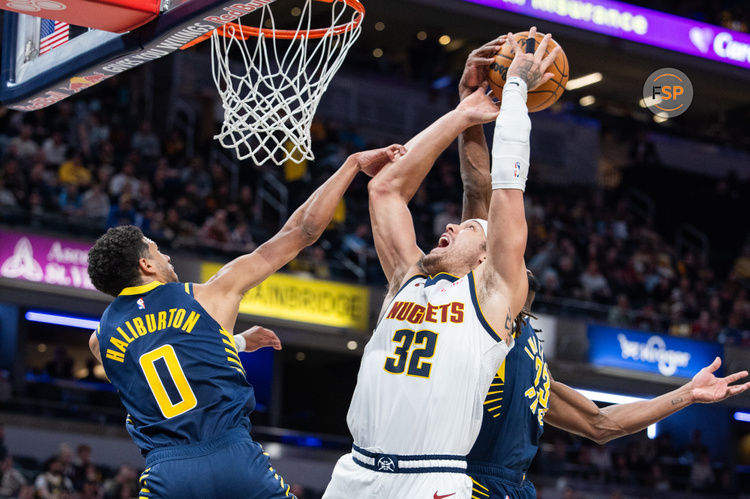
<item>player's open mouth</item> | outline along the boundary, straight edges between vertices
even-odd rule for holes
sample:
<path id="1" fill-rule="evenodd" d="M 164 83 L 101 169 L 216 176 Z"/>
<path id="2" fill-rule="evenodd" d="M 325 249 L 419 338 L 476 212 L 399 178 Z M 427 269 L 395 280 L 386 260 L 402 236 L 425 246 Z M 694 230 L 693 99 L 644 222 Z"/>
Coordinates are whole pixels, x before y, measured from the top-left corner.
<path id="1" fill-rule="evenodd" d="M 443 248 L 449 246 L 450 242 L 450 238 L 445 234 L 443 234 L 440 238 L 438 242 L 438 248 Z"/>

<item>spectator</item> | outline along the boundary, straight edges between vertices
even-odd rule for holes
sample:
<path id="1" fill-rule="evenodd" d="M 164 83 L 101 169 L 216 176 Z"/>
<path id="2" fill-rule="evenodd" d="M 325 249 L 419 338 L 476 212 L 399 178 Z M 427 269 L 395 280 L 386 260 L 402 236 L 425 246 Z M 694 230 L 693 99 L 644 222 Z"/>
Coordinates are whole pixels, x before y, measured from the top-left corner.
<path id="1" fill-rule="evenodd" d="M 82 490 L 85 483 L 93 478 L 94 479 L 98 478 L 96 469 L 91 460 L 92 451 L 91 446 L 84 444 L 78 446 L 76 457 L 73 462 L 73 482 L 75 490 Z"/>
<path id="2" fill-rule="evenodd" d="M 614 326 L 626 328 L 631 327 L 632 323 L 632 313 L 627 295 L 623 294 L 619 294 L 617 297 L 617 302 L 615 306 L 610 309 L 608 316 L 608 323 Z"/>
<path id="3" fill-rule="evenodd" d="M 355 231 L 344 236 L 342 244 L 342 249 L 346 252 L 358 257 L 365 258 L 370 258 L 375 256 L 374 252 L 374 248 L 370 240 L 371 236 L 369 224 L 362 223 L 357 225 Z"/>
<path id="4" fill-rule="evenodd" d="M 119 466 L 118 471 L 115 477 L 105 482 L 104 487 L 104 499 L 117 499 L 134 497 L 138 495 L 139 488 L 138 481 L 138 476 L 136 471 L 131 465 L 123 464 Z"/>
<path id="5" fill-rule="evenodd" d="M 130 195 L 123 195 L 117 205 L 112 205 L 110 211 L 107 222 L 107 227 L 113 227 L 119 225 L 135 225 L 138 214 L 135 209 Z"/>
<path id="6" fill-rule="evenodd" d="M 54 350 L 53 359 L 46 363 L 45 370 L 50 377 L 61 378 L 72 378 L 73 360 L 68 353 L 66 347 L 62 345 L 57 345 Z"/>
<path id="7" fill-rule="evenodd" d="M 671 485 L 668 479 L 664 475 L 662 469 L 657 463 L 652 466 L 650 480 L 652 489 L 659 492 L 666 492 L 671 489 Z"/>
<path id="8" fill-rule="evenodd" d="M 106 220 L 111 208 L 109 198 L 104 191 L 102 184 L 98 182 L 94 182 L 84 193 L 81 200 L 81 207 L 84 215 L 95 220 L 97 225 L 102 226 Z"/>
<path id="9" fill-rule="evenodd" d="M 36 493 L 40 499 L 60 499 L 74 493 L 72 482 L 68 477 L 64 475 L 64 464 L 58 459 L 54 459 L 49 463 L 47 471 L 41 474 L 36 478 L 35 485 Z"/>
<path id="10" fill-rule="evenodd" d="M 36 499 L 35 494 L 36 490 L 34 486 L 29 484 L 22 486 L 17 495 L 16 499 Z"/>
<path id="11" fill-rule="evenodd" d="M 6 188 L 4 181 L 0 177 L 0 208 L 14 208 L 18 206 L 16 199 L 12 191 Z"/>
<path id="12" fill-rule="evenodd" d="M 227 224 L 227 214 L 225 210 L 218 210 L 214 216 L 207 219 L 200 232 L 200 237 L 206 245 L 217 247 L 224 247 L 230 240 L 231 234 Z"/>
<path id="13" fill-rule="evenodd" d="M 78 186 L 88 185 L 91 181 L 92 177 L 91 172 L 83 165 L 83 157 L 80 151 L 75 151 L 69 159 L 61 164 L 58 173 L 59 182 L 62 184 L 72 184 Z"/>
<path id="14" fill-rule="evenodd" d="M 27 484 L 27 480 L 20 471 L 15 468 L 12 456 L 8 455 L 4 457 L 0 463 L 0 472 L 2 475 L 0 479 L 0 496 L 9 496 L 11 497 L 17 495 L 23 486 Z"/>
<path id="15" fill-rule="evenodd" d="M 63 134 L 58 131 L 54 131 L 52 136 L 47 138 L 43 143 L 42 148 L 47 165 L 60 166 L 65 160 L 68 147 L 66 143 L 63 140 Z"/>
<path id="16" fill-rule="evenodd" d="M 8 149 L 13 150 L 18 158 L 25 163 L 30 163 L 39 149 L 38 144 L 32 139 L 33 131 L 31 125 L 22 125 L 19 136 L 12 138 L 8 144 Z"/>
<path id="17" fill-rule="evenodd" d="M 608 282 L 599 270 L 598 265 L 596 261 L 590 261 L 585 272 L 581 276 L 580 280 L 583 291 L 584 298 L 595 301 L 602 302 L 606 302 L 611 294 Z"/>
<path id="18" fill-rule="evenodd" d="M 132 149 L 139 152 L 145 159 L 152 160 L 157 158 L 160 154 L 160 142 L 158 137 L 152 130 L 151 122 L 146 120 L 142 122 L 140 128 L 133 136 L 131 142 Z"/>
<path id="19" fill-rule="evenodd" d="M 69 218 L 82 216 L 82 197 L 79 192 L 77 184 L 66 184 L 61 191 L 58 197 L 58 206 L 61 213 Z"/>
<path id="20" fill-rule="evenodd" d="M 250 232 L 250 228 L 247 222 L 241 220 L 232 231 L 230 237 L 231 247 L 233 251 L 248 253 L 255 249 L 256 245 L 253 239 L 252 233 Z"/>
<path id="21" fill-rule="evenodd" d="M 135 167 L 133 163 L 127 160 L 122 167 L 122 171 L 116 174 L 111 178 L 109 186 L 109 194 L 115 198 L 119 198 L 124 193 L 129 193 L 131 196 L 137 194 L 139 190 L 139 181 L 135 176 Z"/>
<path id="22" fill-rule="evenodd" d="M 690 485 L 692 489 L 700 491 L 710 491 L 715 481 L 715 476 L 712 467 L 709 455 L 707 451 L 702 451 L 693 462 L 690 471 Z"/>

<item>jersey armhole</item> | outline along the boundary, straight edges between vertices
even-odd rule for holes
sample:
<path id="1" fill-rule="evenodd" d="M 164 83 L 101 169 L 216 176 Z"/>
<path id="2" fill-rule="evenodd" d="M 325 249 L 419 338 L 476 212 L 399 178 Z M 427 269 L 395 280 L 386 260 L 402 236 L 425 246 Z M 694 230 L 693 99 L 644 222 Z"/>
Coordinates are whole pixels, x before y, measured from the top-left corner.
<path id="1" fill-rule="evenodd" d="M 184 290 L 188 295 L 193 296 L 193 283 L 184 283 Z"/>
<path id="2" fill-rule="evenodd" d="M 413 281 L 418 278 L 427 278 L 428 276 L 421 274 L 415 274 L 408 278 L 393 296 L 386 307 L 385 304 L 383 304 L 375 329 L 379 326 L 383 319 L 386 315 L 387 311 L 395 301 L 396 297 Z"/>
<path id="3" fill-rule="evenodd" d="M 485 317 L 482 311 L 478 300 L 476 288 L 476 280 L 473 270 L 468 274 L 469 280 L 468 284 L 470 292 L 471 299 L 479 321 L 483 328 L 494 341 L 499 343 L 504 341 L 496 332 L 488 322 Z M 513 346 L 512 337 L 509 346 Z"/>

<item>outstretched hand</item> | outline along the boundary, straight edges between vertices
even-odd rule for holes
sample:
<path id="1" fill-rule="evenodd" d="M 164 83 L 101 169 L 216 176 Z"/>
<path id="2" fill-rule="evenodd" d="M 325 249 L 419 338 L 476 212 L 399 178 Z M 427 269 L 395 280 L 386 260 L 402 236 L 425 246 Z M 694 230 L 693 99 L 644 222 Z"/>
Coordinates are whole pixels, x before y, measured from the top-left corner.
<path id="1" fill-rule="evenodd" d="M 507 77 L 519 77 L 526 82 L 528 90 L 532 90 L 542 85 L 552 78 L 554 74 L 545 71 L 554 61 L 561 49 L 558 45 L 545 58 L 544 56 L 548 43 L 551 38 L 551 34 L 546 34 L 535 51 L 531 54 L 525 50 L 534 46 L 528 42 L 536 39 L 536 27 L 531 27 L 529 33 L 526 46 L 521 48 L 512 33 L 508 33 L 508 39 L 514 54 L 514 58 L 508 69 Z"/>
<path id="2" fill-rule="evenodd" d="M 394 144 L 387 147 L 355 153 L 353 157 L 357 162 L 360 170 L 369 176 L 373 177 L 387 164 L 397 160 L 402 156 L 406 154 L 407 150 L 403 145 Z"/>
<path id="3" fill-rule="evenodd" d="M 472 51 L 467 58 L 461 79 L 458 86 L 460 99 L 466 98 L 486 81 L 488 80 L 489 71 L 489 67 L 494 60 L 494 56 L 499 52 L 503 44 L 507 41 L 508 35 L 503 35 L 495 39 Z"/>
<path id="4" fill-rule="evenodd" d="M 272 330 L 259 326 L 254 326 L 241 333 L 246 342 L 245 352 L 253 352 L 264 347 L 271 347 L 276 350 L 281 350 L 282 348 L 280 340 L 276 334 Z"/>
<path id="5" fill-rule="evenodd" d="M 730 397 L 742 393 L 750 388 L 750 382 L 736 385 L 731 384 L 748 376 L 748 371 L 741 371 L 722 378 L 718 378 L 713 374 L 721 365 L 721 361 L 718 356 L 711 364 L 700 370 L 693 378 L 691 382 L 691 389 L 695 402 L 708 403 L 718 402 Z"/>
<path id="6" fill-rule="evenodd" d="M 487 123 L 495 120 L 499 113 L 499 105 L 493 101 L 491 97 L 487 94 L 487 83 L 485 82 L 476 90 L 460 102 L 456 109 L 461 112 L 471 125 Z"/>

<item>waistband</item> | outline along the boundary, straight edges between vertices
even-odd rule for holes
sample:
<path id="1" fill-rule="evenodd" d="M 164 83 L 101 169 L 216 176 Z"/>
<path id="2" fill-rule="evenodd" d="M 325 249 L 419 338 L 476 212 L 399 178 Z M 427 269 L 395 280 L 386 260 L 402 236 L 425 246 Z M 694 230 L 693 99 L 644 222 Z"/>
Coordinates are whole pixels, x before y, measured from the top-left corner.
<path id="1" fill-rule="evenodd" d="M 146 467 L 150 467 L 159 462 L 167 460 L 198 457 L 210 454 L 230 444 L 244 439 L 252 441 L 249 432 L 246 428 L 235 428 L 206 441 L 190 444 L 157 448 L 152 450 L 147 454 L 146 461 Z"/>
<path id="2" fill-rule="evenodd" d="M 482 475 L 494 478 L 498 478 L 516 485 L 522 485 L 526 480 L 526 473 L 521 471 L 513 470 L 503 466 L 490 463 L 469 462 L 467 468 L 467 474 L 471 476 L 478 475 Z"/>
<path id="3" fill-rule="evenodd" d="M 465 474 L 467 468 L 466 457 L 457 455 L 404 455 L 380 453 L 374 453 L 353 445 L 352 450 L 352 459 L 358 465 L 373 471 L 387 473 L 426 473 L 449 472 Z"/>

